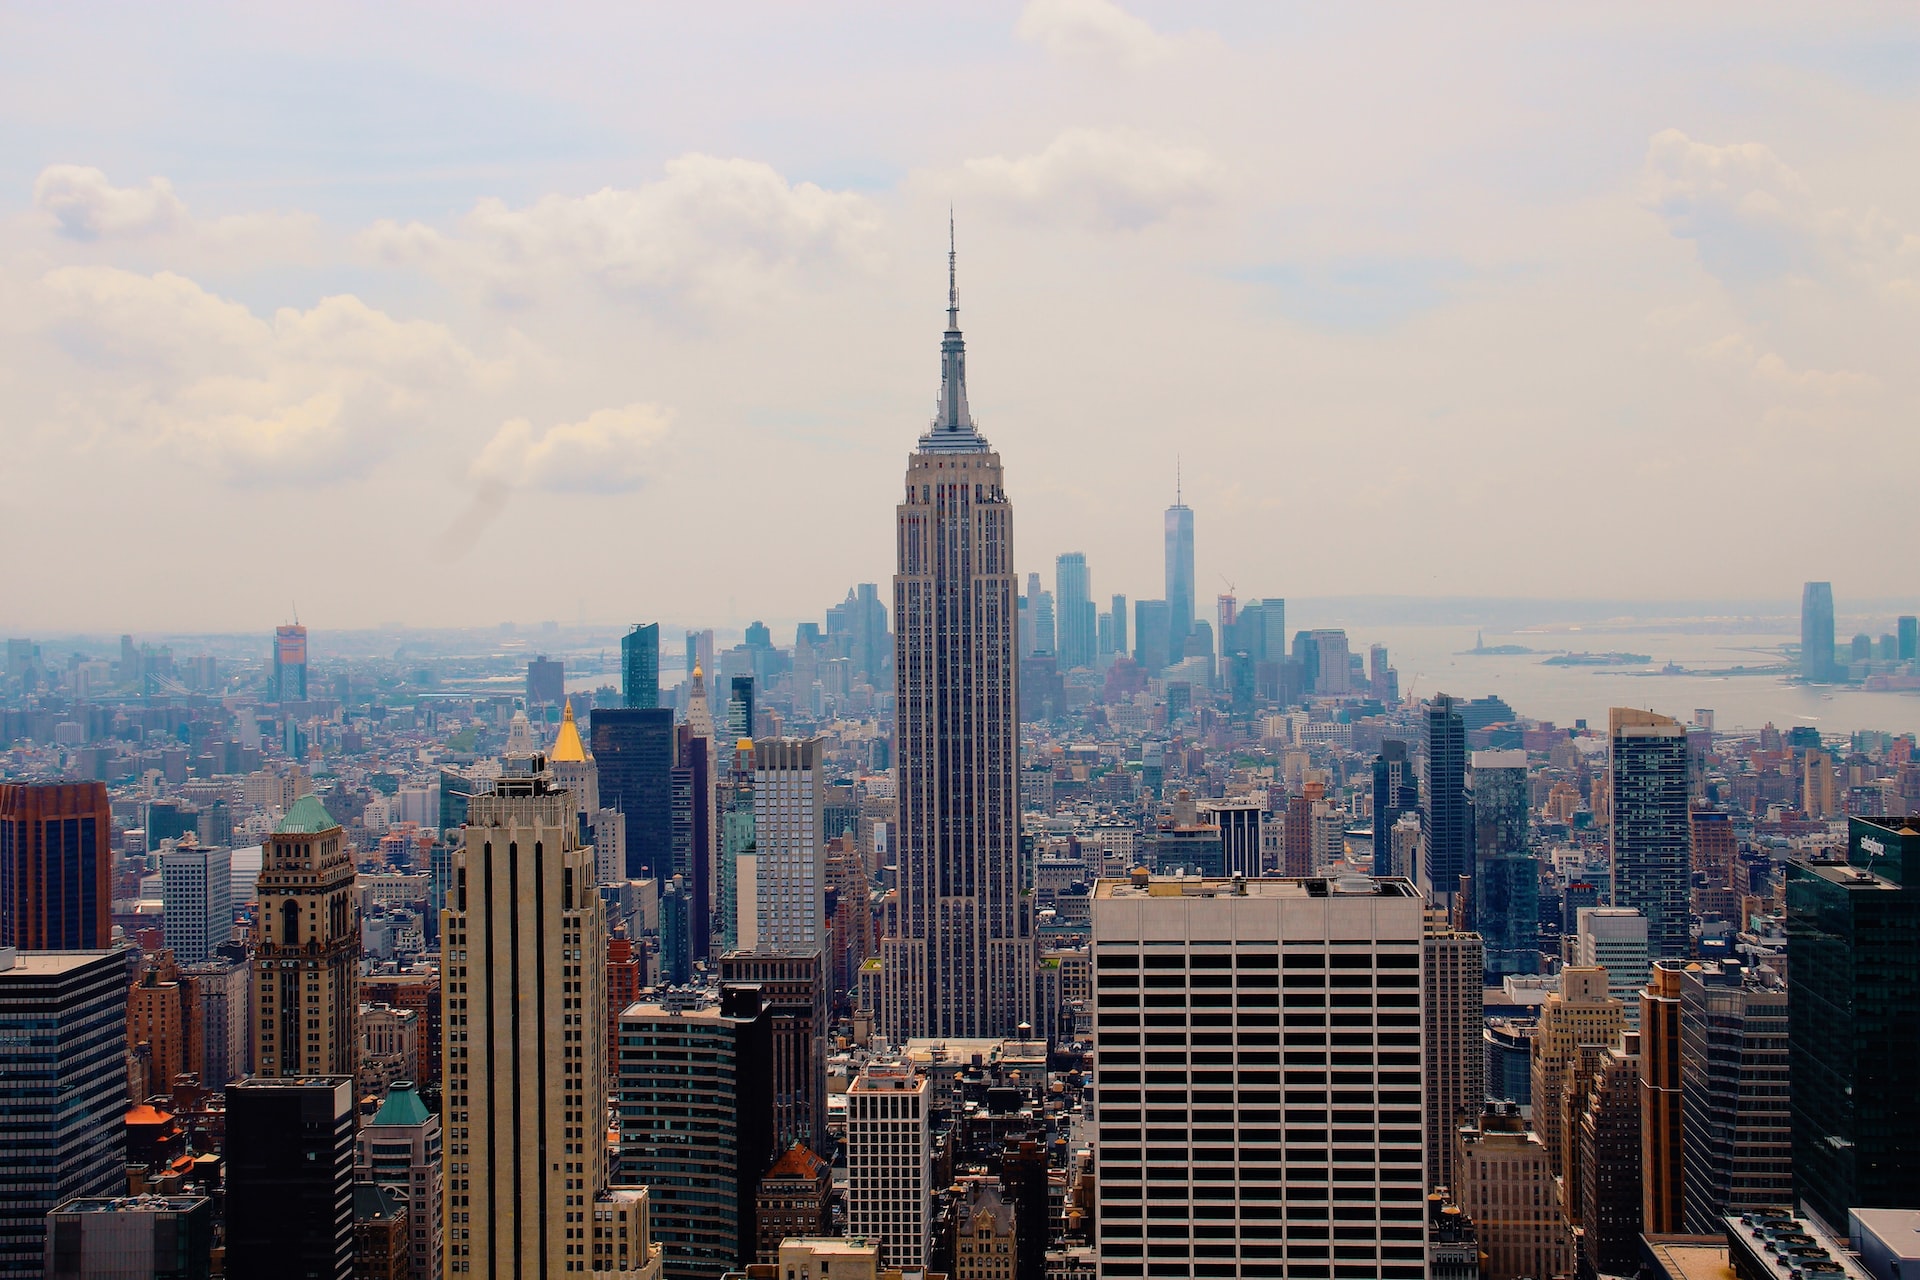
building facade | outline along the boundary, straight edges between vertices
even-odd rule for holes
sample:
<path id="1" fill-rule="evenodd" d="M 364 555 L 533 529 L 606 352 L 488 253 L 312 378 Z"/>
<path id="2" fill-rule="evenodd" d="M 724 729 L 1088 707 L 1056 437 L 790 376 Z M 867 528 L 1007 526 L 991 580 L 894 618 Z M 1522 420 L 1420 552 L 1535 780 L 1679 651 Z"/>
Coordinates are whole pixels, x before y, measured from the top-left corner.
<path id="1" fill-rule="evenodd" d="M 1460 887 L 1460 877 L 1472 873 L 1472 813 L 1466 785 L 1466 726 L 1453 698 L 1440 693 L 1427 705 L 1422 720 L 1424 734 L 1421 757 L 1421 885 L 1435 905 L 1449 909 Z"/>
<path id="2" fill-rule="evenodd" d="M 1483 1004 L 1484 950 L 1480 934 L 1450 929 L 1443 920 L 1430 917 L 1424 941 L 1423 990 L 1427 1187 L 1453 1185 L 1454 1130 L 1478 1114 L 1486 1098 Z"/>
<path id="3" fill-rule="evenodd" d="M 928 1080 L 905 1062 L 875 1062 L 862 1071 L 849 1086 L 846 1134 L 847 1185 L 846 1206 L 849 1236 L 879 1241 L 881 1264 L 892 1269 L 927 1265 L 932 1241 L 933 1142 L 931 1127 L 931 1100 Z"/>
<path id="4" fill-rule="evenodd" d="M 141 1280 L 208 1280 L 214 1231 L 213 1202 L 205 1196 L 144 1196 L 82 1197 L 62 1204 L 47 1220 L 46 1280 L 119 1280 L 123 1277 L 137 1277 Z"/>
<path id="5" fill-rule="evenodd" d="M 659 627 L 657 623 L 632 624 L 621 640 L 623 708 L 631 709 L 653 709 L 659 707 Z"/>
<path id="6" fill-rule="evenodd" d="M 354 1186 L 355 1081 L 345 1076 L 257 1077 L 234 1084 L 227 1091 L 226 1169 L 226 1274 L 234 1280 L 279 1280 L 284 1277 L 348 1280 L 353 1275 L 355 1244 Z"/>
<path id="7" fill-rule="evenodd" d="M 755 949 L 792 954 L 824 952 L 827 934 L 824 811 L 824 739 L 768 738 L 755 741 L 752 757 L 753 840 L 756 858 Z"/>
<path id="8" fill-rule="evenodd" d="M 590 715 L 591 746 L 602 804 L 624 814 L 626 833 L 626 878 L 671 875 L 673 856 L 672 772 L 675 764 L 675 729 L 672 709 L 655 707 L 595 708 Z"/>
<path id="9" fill-rule="evenodd" d="M 1531 807 L 1526 753 L 1522 750 L 1474 751 L 1471 756 L 1471 812 L 1473 816 L 1473 925 L 1485 940 L 1487 973 L 1491 981 L 1507 974 L 1537 974 L 1541 965 L 1538 938 L 1538 899 L 1539 865 L 1531 849 Z"/>
<path id="10" fill-rule="evenodd" d="M 1610 712 L 1609 755 L 1609 837 L 1613 906 L 1638 909 L 1647 920 L 1649 954 L 1654 958 L 1686 959 L 1690 952 L 1689 918 L 1690 894 L 1689 746 L 1685 727 L 1670 717 L 1647 711 L 1613 707 Z"/>
<path id="11" fill-rule="evenodd" d="M 0 945 L 33 951 L 105 949 L 111 943 L 111 809 L 106 786 L 101 782 L 0 783 Z"/>
<path id="12" fill-rule="evenodd" d="M 784 954 L 771 951 L 733 952 L 721 957 L 719 968 L 722 986 L 757 985 L 769 1022 L 773 1143 L 778 1150 L 802 1143 L 814 1151 L 826 1148 L 827 983 L 821 953 Z"/>
<path id="13" fill-rule="evenodd" d="M 1423 908 L 1415 888 L 1402 879 L 1153 881 L 1145 875 L 1097 882 L 1091 909 L 1096 1012 L 1094 1109 L 1100 1165 L 1095 1216 L 1102 1276 L 1324 1276 L 1335 1262 L 1372 1276 L 1411 1280 L 1424 1275 L 1423 1033 L 1421 1007 Z"/>
<path id="14" fill-rule="evenodd" d="M 1487 1280 L 1527 1280 L 1573 1273 L 1572 1231 L 1562 1208 L 1550 1157 L 1538 1134 L 1529 1131 L 1516 1103 L 1489 1104 L 1477 1122 L 1458 1130 L 1455 1196 L 1458 1207 L 1472 1219 L 1484 1261 L 1480 1273 Z"/>
<path id="15" fill-rule="evenodd" d="M 917 1036 L 1010 1036 L 1034 1018 L 1037 961 L 1030 902 L 1019 872 L 1017 595 L 1011 510 L 999 457 L 976 428 L 967 405 L 964 347 L 950 261 L 949 324 L 942 343 L 942 388 L 936 417 L 908 462 L 903 502 L 896 509 L 898 569 L 894 579 L 896 792 L 899 828 L 897 926 L 882 945 L 882 1028 L 895 1044 Z"/>
<path id="16" fill-rule="evenodd" d="M 1553 1175 L 1566 1178 L 1572 1156 L 1571 1116 L 1566 1103 L 1570 1091 L 1585 1086 L 1574 1079 L 1580 1069 L 1583 1049 L 1598 1051 L 1614 1044 L 1624 1027 L 1622 1002 L 1608 994 L 1605 969 L 1572 965 L 1562 968 L 1560 990 L 1549 995 L 1541 1009 L 1537 1030 L 1533 1038 L 1531 1087 L 1533 1114 Z"/>
<path id="17" fill-rule="evenodd" d="M 231 850 L 225 847 L 202 847 L 196 844 L 183 844 L 160 854 L 163 903 L 163 935 L 178 964 L 195 965 L 205 962 L 219 946 L 231 941 L 233 921 L 231 894 Z"/>
<path id="18" fill-rule="evenodd" d="M 407 1206 L 408 1272 L 413 1280 L 435 1280 L 444 1275 L 444 1170 L 442 1130 L 439 1116 L 429 1110 L 411 1082 L 395 1082 L 370 1120 L 358 1130 L 356 1141 L 355 1181 L 388 1187 L 405 1198 Z"/>
<path id="19" fill-rule="evenodd" d="M 1792 1111 L 1789 1069 L 1788 990 L 1767 971 L 1747 971 L 1736 965 L 1705 963 L 1675 973 L 1679 1009 L 1685 1231 L 1708 1234 L 1724 1217 L 1789 1204 L 1793 1201 Z"/>
<path id="20" fill-rule="evenodd" d="M 355 976 L 361 941 L 354 896 L 355 871 L 341 825 L 330 816 L 316 796 L 309 794 L 298 799 L 266 843 L 256 890 L 259 939 L 252 963 L 257 1073 L 268 1077 L 350 1076 L 356 1072 L 357 1047 Z"/>

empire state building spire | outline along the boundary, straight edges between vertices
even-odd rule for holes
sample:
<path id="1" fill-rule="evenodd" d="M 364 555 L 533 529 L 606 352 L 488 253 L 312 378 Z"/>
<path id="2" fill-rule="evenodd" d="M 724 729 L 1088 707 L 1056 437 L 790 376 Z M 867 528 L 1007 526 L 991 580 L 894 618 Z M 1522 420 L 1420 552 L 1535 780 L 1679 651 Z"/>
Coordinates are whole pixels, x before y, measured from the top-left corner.
<path id="1" fill-rule="evenodd" d="M 926 435 L 920 439 L 922 450 L 950 450 L 985 451 L 988 443 L 978 433 L 968 406 L 965 377 L 965 343 L 958 323 L 957 259 L 952 216 L 950 211 L 949 296 L 947 327 L 941 344 L 942 360 L 941 387 L 935 416 Z"/>

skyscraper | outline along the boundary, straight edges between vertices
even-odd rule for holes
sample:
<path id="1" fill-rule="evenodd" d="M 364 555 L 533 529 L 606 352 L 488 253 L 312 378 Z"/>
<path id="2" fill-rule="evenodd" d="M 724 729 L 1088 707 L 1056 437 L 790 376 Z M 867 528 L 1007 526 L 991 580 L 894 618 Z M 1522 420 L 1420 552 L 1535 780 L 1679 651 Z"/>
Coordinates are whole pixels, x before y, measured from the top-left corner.
<path id="1" fill-rule="evenodd" d="M 355 870 L 341 826 L 312 793 L 298 799 L 266 843 L 257 887 L 259 943 L 253 959 L 256 1070 L 264 1077 L 354 1076 L 357 1056 L 355 969 L 361 942 L 354 897 Z"/>
<path id="2" fill-rule="evenodd" d="M 672 772 L 675 764 L 675 729 L 672 709 L 656 707 L 596 708 L 590 714 L 590 736 L 602 804 L 623 813 L 626 823 L 626 877 L 669 876 L 673 870 Z"/>
<path id="3" fill-rule="evenodd" d="M 1614 1042 L 1624 1027 L 1622 1001 L 1607 994 L 1606 971 L 1597 967 L 1569 966 L 1562 969 L 1560 989 L 1550 994 L 1541 1009 L 1539 1027 L 1532 1044 L 1532 1110 L 1554 1174 L 1566 1178 L 1574 1152 L 1571 1129 L 1574 1118 L 1565 1105 L 1569 1091 L 1585 1087 L 1577 1080 L 1583 1049 L 1597 1050 Z"/>
<path id="4" fill-rule="evenodd" d="M 226 1093 L 226 1274 L 236 1280 L 279 1280 L 285 1276 L 308 1280 L 347 1280 L 353 1274 L 354 1246 L 353 1196 L 355 1109 L 352 1076 L 305 1075 L 294 1078 L 256 1078 L 230 1085 Z"/>
<path id="5" fill-rule="evenodd" d="M 1423 790 L 1421 814 L 1421 886 L 1434 904 L 1448 909 L 1459 890 L 1459 878 L 1472 872 L 1472 818 L 1466 787 L 1466 737 L 1464 723 L 1453 698 L 1442 692 L 1428 704 L 1423 719 Z"/>
<path id="6" fill-rule="evenodd" d="M 674 872 L 685 878 L 688 894 L 690 960 L 703 962 L 709 959 L 713 893 L 715 803 L 712 727 L 696 670 L 695 691 L 698 695 L 690 704 L 690 710 L 698 717 L 676 727 L 676 761 L 671 775 L 674 810 L 672 818 Z"/>
<path id="7" fill-rule="evenodd" d="M 1204 880 L 1175 887 L 1140 875 L 1097 882 L 1091 904 L 1097 1022 L 1092 1115 L 1098 1118 L 1097 1226 L 1101 1276 L 1325 1276 L 1335 1255 L 1358 1275 L 1423 1278 L 1422 905 L 1411 884 L 1400 880 Z M 1468 965 L 1477 992 L 1478 958 Z"/>
<path id="8" fill-rule="evenodd" d="M 932 1100 L 927 1079 L 905 1062 L 876 1062 L 867 1066 L 850 1085 L 847 1096 L 847 1221 L 850 1234 L 879 1241 L 882 1263 L 891 1268 L 925 1265 L 932 1241 L 931 1196 L 933 1188 L 931 1117 Z"/>
<path id="9" fill-rule="evenodd" d="M 1804 584 L 1801 608 L 1801 636 L 1800 669 L 1803 679 L 1814 682 L 1830 682 L 1836 675 L 1835 648 L 1835 620 L 1832 588 L 1830 582 L 1808 582 Z"/>
<path id="10" fill-rule="evenodd" d="M 1610 712 L 1609 757 L 1609 831 L 1614 905 L 1639 909 L 1648 922 L 1648 947 L 1651 958 L 1685 959 L 1689 955 L 1690 849 L 1688 742 L 1685 727 L 1670 717 L 1647 711 L 1614 707 Z"/>
<path id="11" fill-rule="evenodd" d="M 307 628 L 297 623 L 276 627 L 274 640 L 271 694 L 273 700 L 280 702 L 299 702 L 307 700 Z"/>
<path id="12" fill-rule="evenodd" d="M 439 1116 L 428 1109 L 411 1082 L 397 1082 L 390 1088 L 375 1115 L 357 1132 L 355 1179 L 393 1188 L 408 1201 L 410 1270 L 412 1280 L 439 1280 L 444 1274 L 444 1172 L 442 1129 Z"/>
<path id="13" fill-rule="evenodd" d="M 1454 1185 L 1455 1131 L 1479 1112 L 1486 1095 L 1483 1007 L 1484 950 L 1481 935 L 1451 929 L 1436 912 L 1429 918 L 1423 942 L 1424 953 L 1422 1007 L 1425 1026 L 1425 1110 L 1427 1187 Z"/>
<path id="14" fill-rule="evenodd" d="M 1113 650 L 1117 653 L 1125 654 L 1130 652 L 1127 608 L 1128 604 L 1126 595 L 1114 594 L 1111 600 L 1112 625 L 1113 629 Z"/>
<path id="15" fill-rule="evenodd" d="M 948 326 L 942 342 L 942 388 L 936 416 L 908 463 L 904 499 L 897 509 L 899 566 L 894 582 L 896 708 L 894 750 L 899 827 L 897 934 L 882 943 L 884 1030 L 895 1043 L 916 1036 L 1008 1036 L 1033 1018 L 1037 962 L 1030 903 L 1019 873 L 1016 606 L 1012 513 L 999 456 L 977 430 L 967 405 L 964 349 L 950 255 Z"/>
<path id="16" fill-rule="evenodd" d="M 1678 979 L 1684 1192 L 1681 1198 L 1687 1231 L 1708 1234 L 1723 1216 L 1793 1203 L 1793 1176 L 1788 991 L 1767 971 L 1750 972 L 1739 966 L 1705 962 L 1673 974 Z"/>
<path id="17" fill-rule="evenodd" d="M 824 739 L 769 738 L 756 741 L 753 748 L 753 824 L 756 855 L 755 949 L 793 954 L 824 954 L 827 929 L 825 902 L 826 881 L 823 819 Z"/>
<path id="18" fill-rule="evenodd" d="M 1795 1195 L 1829 1225 L 1845 1222 L 1850 1207 L 1920 1209 L 1920 1053 L 1920 914 L 1920 836 L 1906 819 L 1851 818 L 1846 862 L 1791 859 L 1787 869 L 1787 927 L 1790 961 L 1788 1014 Z"/>
<path id="19" fill-rule="evenodd" d="M 720 957 L 719 970 L 722 986 L 757 986 L 771 1028 L 769 1037 L 773 1147 L 777 1151 L 798 1143 L 814 1148 L 826 1145 L 826 1084 L 827 974 L 821 953 L 785 954 L 764 950 L 734 952 Z"/>
<path id="20" fill-rule="evenodd" d="M 160 854 L 164 941 L 180 965 L 196 965 L 205 962 L 217 947 L 231 940 L 233 921 L 231 898 L 231 851 L 224 847 L 202 847 L 196 844 L 184 844 Z"/>
<path id="21" fill-rule="evenodd" d="M 127 970 L 123 952 L 99 950 L 22 953 L 0 946 L 0 1128 L 0 1277 L 25 1279 L 42 1275 L 45 1216 L 73 1197 L 117 1195 L 125 1192 L 127 1080 L 126 1064 Z"/>
<path id="22" fill-rule="evenodd" d="M 1372 763 L 1372 794 L 1373 798 L 1372 831 L 1373 850 L 1372 873 L 1378 877 L 1392 875 L 1392 829 L 1402 813 L 1417 812 L 1419 805 L 1418 783 L 1404 740 L 1388 739 L 1381 742 L 1381 750 Z"/>
<path id="23" fill-rule="evenodd" d="M 612 1245 L 624 1238 L 633 1244 L 632 1268 L 647 1266 L 645 1193 L 609 1189 L 604 1131 L 607 1055 L 604 992 L 607 946 L 604 902 L 595 890 L 593 850 L 579 844 L 571 797 L 553 789 L 542 758 L 533 757 L 525 774 L 501 777 L 491 795 L 475 796 L 454 865 L 452 891 L 441 918 L 442 971 L 450 987 L 443 1024 L 447 1158 L 447 1274 L 546 1276 L 611 1269 Z"/>
<path id="24" fill-rule="evenodd" d="M 1639 1067 L 1641 1136 L 1639 1160 L 1642 1188 L 1642 1229 L 1650 1234 L 1673 1234 L 1683 1231 L 1685 1145 L 1683 1042 L 1682 972 L 1680 963 L 1669 961 L 1653 968 L 1636 1000 L 1641 1056 Z M 1725 1140 L 1704 1129 L 1691 1137 L 1705 1149 Z M 1784 1111 L 1784 1025 L 1780 1025 L 1782 1066 L 1780 1102 Z M 1778 1198 L 1753 1202 L 1753 1207 L 1787 1202 Z M 1731 1175 L 1735 1163 L 1730 1152 L 1722 1167 Z M 1723 1058 L 1712 1067 L 1717 1074 L 1731 1065 Z M 1786 1146 L 1786 1128 L 1783 1116 L 1780 1141 Z M 1696 1016 L 1707 1011 L 1696 1007 Z"/>
<path id="25" fill-rule="evenodd" d="M 0 945 L 33 951 L 105 949 L 111 942 L 110 840 L 112 819 L 106 785 L 100 782 L 0 783 Z"/>
<path id="26" fill-rule="evenodd" d="M 1056 557 L 1056 579 L 1055 604 L 1057 616 L 1059 669 L 1064 671 L 1093 665 L 1096 654 L 1095 608 L 1091 596 L 1091 583 L 1085 555 L 1079 552 L 1069 552 Z"/>
<path id="27" fill-rule="evenodd" d="M 1151 675 L 1156 675 L 1170 663 L 1172 654 L 1169 644 L 1171 623 L 1168 602 L 1163 600 L 1137 600 L 1134 605 L 1133 658 Z"/>
<path id="28" fill-rule="evenodd" d="M 1539 973 L 1541 957 L 1538 947 L 1538 865 L 1530 846 L 1530 805 L 1526 753 L 1522 750 L 1472 752 L 1471 806 L 1474 822 L 1474 924 L 1485 940 L 1488 975 Z"/>
<path id="29" fill-rule="evenodd" d="M 651 709 L 659 706 L 659 627 L 657 623 L 640 624 L 635 623 L 621 639 L 623 690 L 623 707 L 631 709 Z"/>
<path id="30" fill-rule="evenodd" d="M 1913 615 L 1902 615 L 1897 620 L 1896 656 L 1899 661 L 1910 662 L 1920 658 L 1920 618 Z"/>
<path id="31" fill-rule="evenodd" d="M 1177 657 L 1182 653 L 1186 638 L 1193 627 L 1195 613 L 1194 518 L 1192 510 L 1184 504 L 1177 475 L 1176 502 L 1165 512 L 1165 597 L 1169 612 L 1168 650 Z"/>

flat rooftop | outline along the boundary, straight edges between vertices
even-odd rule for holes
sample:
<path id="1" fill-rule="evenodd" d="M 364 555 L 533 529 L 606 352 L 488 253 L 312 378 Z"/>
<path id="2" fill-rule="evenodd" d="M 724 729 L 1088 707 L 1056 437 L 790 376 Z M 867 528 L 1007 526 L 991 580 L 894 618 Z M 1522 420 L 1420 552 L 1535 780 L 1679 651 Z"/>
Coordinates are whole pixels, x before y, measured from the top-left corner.
<path id="1" fill-rule="evenodd" d="M 1095 882 L 1093 897 L 1114 900 L 1148 898 L 1205 898 L 1238 897 L 1287 900 L 1365 897 L 1418 897 L 1417 889 L 1406 879 L 1354 875 L 1300 878 L 1228 878 L 1151 876 L 1141 885 L 1139 878 L 1101 878 Z"/>

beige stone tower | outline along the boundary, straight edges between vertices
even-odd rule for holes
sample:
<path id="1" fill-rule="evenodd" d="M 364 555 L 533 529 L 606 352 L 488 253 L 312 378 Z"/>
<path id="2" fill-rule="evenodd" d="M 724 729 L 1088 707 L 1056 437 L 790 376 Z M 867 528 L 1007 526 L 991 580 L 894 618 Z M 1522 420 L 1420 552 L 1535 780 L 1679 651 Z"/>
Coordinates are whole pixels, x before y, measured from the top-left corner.
<path id="1" fill-rule="evenodd" d="M 361 945 L 353 892 L 355 872 L 342 828 L 313 794 L 299 798 L 266 842 L 256 891 L 259 908 L 259 943 L 252 963 L 257 1043 L 256 1074 L 263 1076 L 355 1076 L 357 1051 L 355 969 Z"/>

